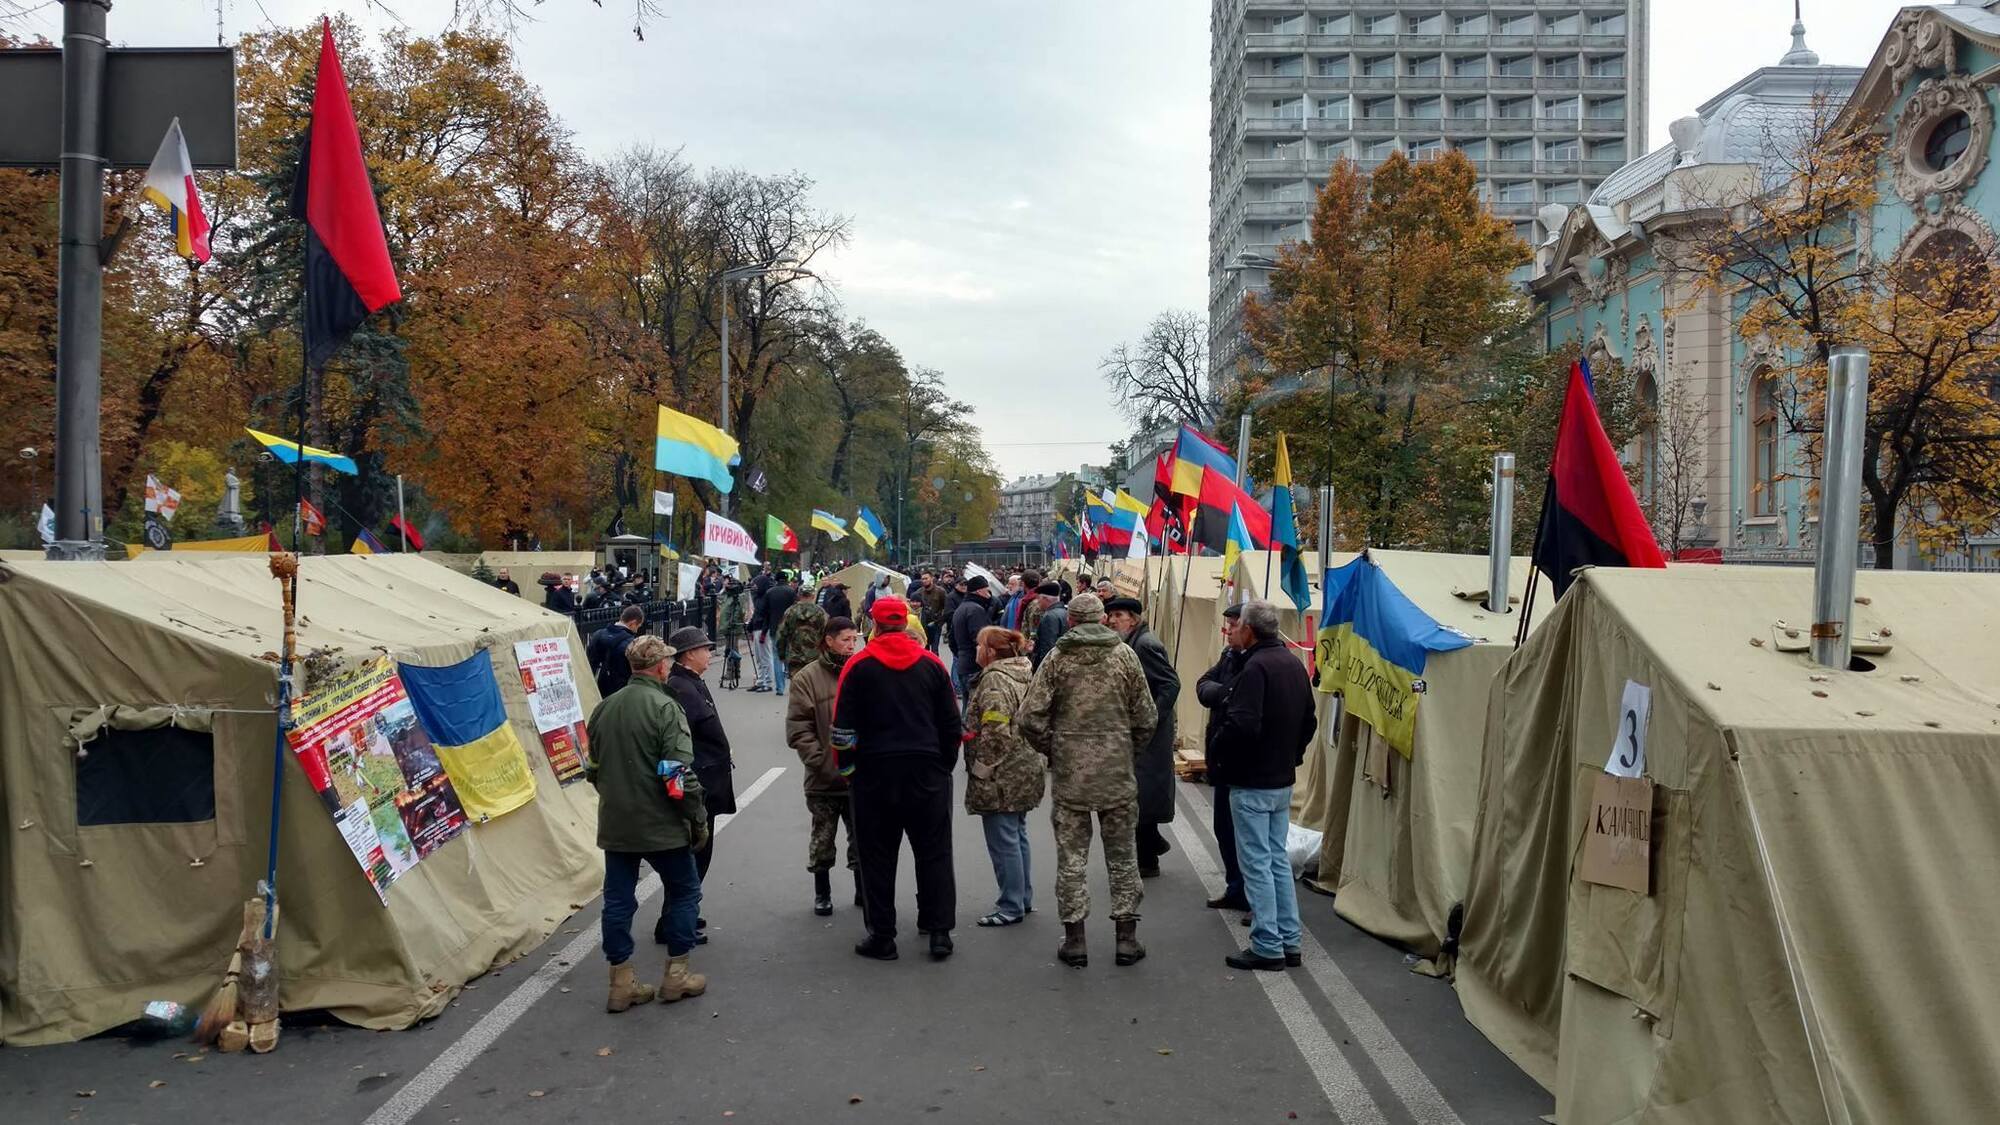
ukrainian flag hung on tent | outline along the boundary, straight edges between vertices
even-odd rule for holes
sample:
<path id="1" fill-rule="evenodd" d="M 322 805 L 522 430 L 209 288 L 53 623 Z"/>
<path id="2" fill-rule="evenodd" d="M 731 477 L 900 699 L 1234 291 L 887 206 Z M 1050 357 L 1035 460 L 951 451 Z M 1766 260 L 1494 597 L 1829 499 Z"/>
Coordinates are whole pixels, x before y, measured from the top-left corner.
<path id="1" fill-rule="evenodd" d="M 507 718 L 488 650 L 481 650 L 467 660 L 445 667 L 422 667 L 400 663 L 399 671 L 412 705 L 460 799 L 462 807 L 473 818 L 484 821 L 517 809 L 535 798 L 535 784 L 522 744 Z"/>
<path id="2" fill-rule="evenodd" d="M 1326 627 L 1318 633 L 1319 690 L 1343 694 L 1345 708 L 1370 726 L 1405 757 L 1411 756 L 1419 699 L 1424 690 L 1423 677 L 1428 655 L 1473 645 L 1473 638 L 1438 623 L 1408 599 L 1373 561 L 1365 556 L 1325 573 L 1324 584 Z"/>
<path id="3" fill-rule="evenodd" d="M 727 493 L 734 487 L 730 466 L 740 461 L 738 442 L 719 428 L 661 405 L 658 411 L 655 467 L 657 471 L 708 481 L 720 492 Z"/>

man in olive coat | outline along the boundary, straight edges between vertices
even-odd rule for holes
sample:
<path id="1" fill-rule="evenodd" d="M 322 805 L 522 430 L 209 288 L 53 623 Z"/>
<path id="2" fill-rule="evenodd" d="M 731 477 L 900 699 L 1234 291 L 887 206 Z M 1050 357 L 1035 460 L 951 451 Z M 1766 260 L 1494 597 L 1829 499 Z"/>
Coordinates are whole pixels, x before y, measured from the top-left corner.
<path id="1" fill-rule="evenodd" d="M 711 831 L 700 783 L 694 772 L 694 745 L 685 716 L 665 687 L 671 650 L 658 636 L 635 637 L 624 653 L 632 674 L 628 684 L 600 703 L 587 722 L 590 753 L 588 775 L 599 796 L 597 844 L 605 853 L 604 903 L 601 918 L 604 954 L 611 967 L 607 1010 L 617 1012 L 654 999 L 655 989 L 637 982 L 629 962 L 634 950 L 630 926 L 637 908 L 636 886 L 642 861 L 658 872 L 666 891 L 668 964 L 658 998 L 668 1002 L 704 993 L 707 979 L 688 970 L 702 890 L 693 852 L 707 843 Z M 669 795 L 673 782 L 679 782 L 680 796 Z"/>
<path id="2" fill-rule="evenodd" d="M 1176 736 L 1175 706 L 1180 690 L 1180 680 L 1164 644 L 1146 626 L 1143 603 L 1132 597 L 1115 597 L 1106 604 L 1105 625 L 1121 635 L 1140 661 L 1159 719 L 1151 740 L 1141 749 L 1135 761 L 1138 796 L 1137 846 L 1140 875 L 1149 878 L 1160 875 L 1159 858 L 1172 849 L 1159 828 L 1174 819 L 1174 778 L 1172 761 Z"/>

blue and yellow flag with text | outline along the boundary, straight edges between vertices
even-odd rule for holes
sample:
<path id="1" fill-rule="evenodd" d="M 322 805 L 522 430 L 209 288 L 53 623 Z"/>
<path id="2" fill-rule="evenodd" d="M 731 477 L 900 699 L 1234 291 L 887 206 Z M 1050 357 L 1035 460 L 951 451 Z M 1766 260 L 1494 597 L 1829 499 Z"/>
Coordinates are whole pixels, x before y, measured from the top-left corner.
<path id="1" fill-rule="evenodd" d="M 884 525 L 868 507 L 862 505 L 859 509 L 852 525 L 853 532 L 860 537 L 871 547 L 876 546 L 885 533 Z"/>
<path id="2" fill-rule="evenodd" d="M 1418 703 L 1425 689 L 1423 678 L 1428 655 L 1473 645 L 1473 638 L 1437 623 L 1412 602 L 1373 561 L 1365 556 L 1326 572 L 1323 582 L 1325 627 L 1318 634 L 1316 659 L 1320 673 L 1319 690 L 1343 694 L 1345 708 L 1368 724 L 1407 759 L 1412 753 Z"/>
<path id="3" fill-rule="evenodd" d="M 460 799 L 462 807 L 473 819 L 483 821 L 510 812 L 535 799 L 536 787 L 526 754 L 504 707 L 489 650 L 481 650 L 466 660 L 443 668 L 400 664 L 398 669 L 412 705 Z"/>

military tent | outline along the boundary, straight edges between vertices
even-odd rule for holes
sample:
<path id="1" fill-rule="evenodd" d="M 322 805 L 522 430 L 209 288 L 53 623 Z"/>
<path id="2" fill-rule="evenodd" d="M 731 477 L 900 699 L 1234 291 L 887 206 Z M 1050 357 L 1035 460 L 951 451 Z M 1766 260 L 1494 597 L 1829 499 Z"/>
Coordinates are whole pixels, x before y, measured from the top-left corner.
<path id="1" fill-rule="evenodd" d="M 868 587 L 877 583 L 885 576 L 889 578 L 891 589 L 900 596 L 906 595 L 909 583 L 908 577 L 890 567 L 864 560 L 855 563 L 821 579 L 819 585 L 823 587 L 830 582 L 839 581 L 849 590 L 854 609 L 858 614 L 860 610 L 860 595 Z"/>
<path id="2" fill-rule="evenodd" d="M 131 1021 L 149 1000 L 205 1003 L 237 943 L 242 906 L 264 875 L 275 737 L 276 652 L 282 640 L 279 588 L 264 559 L 195 554 L 138 564 L 12 561 L 0 566 L 0 796 L 7 827 L 0 848 L 0 1042 L 31 1044 L 71 1040 Z M 597 697 L 569 621 L 412 555 L 308 557 L 301 571 L 299 644 L 309 696 L 316 677 L 384 653 L 407 666 L 448 666 L 488 649 L 506 717 L 526 753 L 535 795 L 526 804 L 459 832 L 377 894 L 292 753 L 284 757 L 278 953 L 285 1010 L 323 1009 L 361 1027 L 401 1028 L 440 1012 L 467 980 L 538 945 L 599 886 L 594 794 L 586 782 L 559 786 L 529 713 L 514 643 L 562 637 L 570 642 L 571 672 L 586 713 Z"/>
<path id="3" fill-rule="evenodd" d="M 1496 677 L 1491 692 L 1470 883 L 1456 982 L 1468 1019 L 1554 1093 L 1563 1125 L 1658 1122 L 1950 1122 L 1990 1120 L 2000 1097 L 2000 992 L 1984 956 L 2000 922 L 2000 655 L 1993 576 L 1862 571 L 1851 633 L 1869 645 L 1849 671 L 1820 668 L 1805 653 L 1814 577 L 1808 569 L 1709 566 L 1658 570 L 1588 569 Z M 1628 753 L 1643 739 L 1643 772 L 1654 784 L 1647 894 L 1580 878 L 1594 794 L 1615 747 Z M 1630 685 L 1647 689 L 1649 716 L 1626 718 Z"/>

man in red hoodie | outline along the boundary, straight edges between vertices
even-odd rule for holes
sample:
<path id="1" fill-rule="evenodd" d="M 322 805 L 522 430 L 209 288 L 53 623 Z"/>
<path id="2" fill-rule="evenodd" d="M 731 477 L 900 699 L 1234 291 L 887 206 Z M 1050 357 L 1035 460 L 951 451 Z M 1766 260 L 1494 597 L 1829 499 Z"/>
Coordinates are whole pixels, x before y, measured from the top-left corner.
<path id="1" fill-rule="evenodd" d="M 953 951 L 950 933 L 955 924 L 955 887 L 951 833 L 952 780 L 963 729 L 949 673 L 941 661 L 906 631 L 910 605 L 900 597 L 885 594 L 874 601 L 868 611 L 877 628 L 866 647 L 847 662 L 839 678 L 832 727 L 833 747 L 841 774 L 849 779 L 867 935 L 855 948 L 859 955 L 885 960 L 897 958 L 895 890 L 902 840 L 909 837 L 917 881 L 918 928 L 929 935 L 931 956 L 941 961 Z"/>

